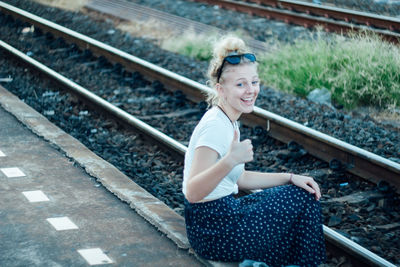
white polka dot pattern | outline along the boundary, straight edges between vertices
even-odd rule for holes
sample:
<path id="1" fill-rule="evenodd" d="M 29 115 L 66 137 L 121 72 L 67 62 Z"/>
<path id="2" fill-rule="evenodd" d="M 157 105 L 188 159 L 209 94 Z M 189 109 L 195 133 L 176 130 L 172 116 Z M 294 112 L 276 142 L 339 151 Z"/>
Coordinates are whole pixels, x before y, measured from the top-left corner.
<path id="1" fill-rule="evenodd" d="M 326 258 L 325 245 L 323 233 L 320 202 L 316 201 L 313 195 L 298 187 L 291 185 L 286 185 L 268 189 L 236 199 L 232 196 L 224 197 L 214 201 L 199 203 L 190 203 L 185 200 L 185 215 L 187 234 L 191 245 L 198 254 L 207 259 L 221 261 L 240 261 L 247 259 L 265 262 L 270 266 L 282 266 L 292 264 L 303 266 L 316 266 L 324 262 Z"/>

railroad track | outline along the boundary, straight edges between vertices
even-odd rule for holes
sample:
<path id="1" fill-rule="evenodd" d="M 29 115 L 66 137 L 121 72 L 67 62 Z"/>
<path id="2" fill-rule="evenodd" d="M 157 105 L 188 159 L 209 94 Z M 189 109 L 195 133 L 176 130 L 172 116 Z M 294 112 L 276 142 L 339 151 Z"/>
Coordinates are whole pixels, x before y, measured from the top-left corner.
<path id="1" fill-rule="evenodd" d="M 116 118 L 119 124 L 136 131 L 152 141 L 157 143 L 173 154 L 183 157 L 187 148 L 179 142 L 161 132 L 105 100 L 92 93 L 90 90 L 86 89 L 42 64 L 2 41 L 0 41 L 0 48 L 6 51 L 14 57 L 38 71 L 42 74 L 55 81 L 70 93 L 78 96 L 81 101 L 94 108 L 97 111 L 109 117 Z M 337 251 L 351 258 L 355 265 L 361 262 L 373 266 L 394 266 L 389 262 L 338 233 L 327 226 L 323 226 L 325 237 L 328 243 L 328 248 Z M 178 237 L 173 237 L 174 241 L 179 243 L 180 247 L 185 247 L 185 241 L 180 240 Z M 171 234 L 167 229 L 163 232 L 170 236 Z M 168 224 L 169 222 L 162 222 Z"/>
<path id="2" fill-rule="evenodd" d="M 114 114 L 112 116 L 120 118 L 122 120 L 122 124 L 127 124 L 131 125 L 136 120 L 132 120 L 128 114 L 117 112 L 116 109 L 108 104 L 104 103 L 108 110 Z M 177 77 L 187 86 L 194 86 L 188 80 L 168 72 L 157 67 L 155 68 L 159 74 L 165 72 L 172 77 Z M 331 234 L 328 229 L 329 228 L 325 228 L 325 232 L 327 236 L 327 240 L 330 241 L 335 240 L 340 243 L 341 235 L 338 235 L 333 232 Z M 144 68 L 148 70 L 143 74 L 151 78 L 149 79 L 157 80 L 161 80 L 160 77 L 150 73 L 149 68 L 152 65 L 145 62 L 146 63 Z M 98 42 L 93 42 L 89 44 L 83 44 L 83 47 L 95 47 L 94 51 L 100 54 L 100 47 L 104 46 Z M 176 141 L 174 146 L 173 144 L 175 153 L 182 156 L 182 152 L 186 149 L 180 145 Z M 127 55 L 120 51 L 117 51 L 117 49 L 113 49 L 114 57 L 116 57 L 115 53 L 116 54 L 120 54 L 125 57 L 124 60 L 126 61 L 135 59 L 134 57 Z M 175 81 L 175 85 L 173 84 L 165 78 L 166 80 L 165 84 L 172 87 L 175 86 L 179 88 L 183 85 L 178 82 L 180 81 Z M 164 147 L 165 146 L 169 147 L 169 141 L 164 141 L 169 138 L 159 138 L 157 142 L 161 143 Z M 58 77 L 58 82 L 64 84 L 64 86 L 71 86 L 71 82 Z M 145 131 L 147 127 L 140 123 L 138 124 L 142 126 L 132 126 L 141 131 Z M 97 96 L 90 94 L 86 97 L 90 102 L 94 102 Z M 196 99 L 204 97 L 200 93 L 204 91 L 199 91 L 201 92 L 196 96 L 190 96 L 190 98 Z M 270 122 L 269 130 L 271 131 L 274 124 Z M 52 29 L 53 33 L 58 37 L 56 30 Z M 8 46 L 3 43 L 2 44 L 3 49 Z M 152 136 L 155 137 L 159 134 L 154 134 L 154 130 Z M 203 86 L 203 90 L 209 90 L 209 89 Z M 140 60 L 138 61 L 136 60 L 135 64 L 139 64 Z M 73 33 L 75 36 L 74 38 L 80 37 Z M 383 266 L 387 266 L 387 262 L 385 262 Z M 90 40 L 90 38 L 85 37 L 84 39 Z M 23 54 L 20 54 L 20 57 L 23 57 Z M 106 48 L 110 49 L 110 47 L 105 46 Z M 249 123 L 252 122 L 250 117 Z M 253 120 L 253 125 L 256 120 Z M 117 60 L 117 62 L 124 63 Z M 197 86 L 199 84 L 193 83 Z M 108 53 L 112 53 L 109 50 Z M 107 56 L 104 53 L 103 56 Z M 43 70 L 46 68 L 40 68 Z M 375 262 L 375 264 L 381 264 Z M 72 40 L 67 38 L 66 38 L 68 40 Z M 131 67 L 130 69 L 135 69 Z M 71 87 L 76 87 L 75 85 Z M 45 21 L 40 22 L 44 23 Z M 66 34 L 65 32 L 62 34 Z"/>
<path id="3" fill-rule="evenodd" d="M 324 134 L 265 110 L 255 107 L 254 112 L 248 115 L 243 116 L 242 121 L 251 126 L 259 125 L 266 129 L 269 135 L 276 139 L 286 143 L 290 141 L 294 141 L 300 144 L 312 155 L 327 162 L 340 161 L 342 166 L 346 166 L 347 171 L 375 183 L 384 180 L 395 186 L 400 191 L 400 164 L 397 163 Z M 139 72 L 144 76 L 151 81 L 157 81 L 161 83 L 168 89 L 174 91 L 180 90 L 191 100 L 197 102 L 203 101 L 205 93 L 211 89 L 205 85 L 201 84 L 143 60 L 120 50 L 61 26 L 14 7 L 0 1 L 0 10 L 5 13 L 29 23 L 42 30 L 53 34 L 57 37 L 63 38 L 67 41 L 75 44 L 83 49 L 89 48 L 95 55 L 103 57 L 116 64 L 120 64 L 129 70 Z"/>
<path id="4" fill-rule="evenodd" d="M 287 0 L 246 0 L 242 1 L 228 0 L 194 0 L 198 2 L 204 2 L 213 5 L 218 5 L 220 7 L 263 17 L 275 19 L 309 28 L 314 27 L 319 25 L 324 27 L 327 31 L 331 31 L 339 33 L 345 33 L 349 31 L 371 31 L 381 36 L 386 40 L 391 42 L 398 43 L 400 39 L 400 19 L 363 12 L 355 11 L 346 9 L 314 4 L 301 1 Z"/>

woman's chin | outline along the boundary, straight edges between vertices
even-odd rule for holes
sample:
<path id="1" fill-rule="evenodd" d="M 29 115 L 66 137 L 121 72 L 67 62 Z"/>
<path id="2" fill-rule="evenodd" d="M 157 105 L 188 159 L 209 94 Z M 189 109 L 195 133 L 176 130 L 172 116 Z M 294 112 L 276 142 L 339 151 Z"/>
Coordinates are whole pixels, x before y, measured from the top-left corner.
<path id="1" fill-rule="evenodd" d="M 245 107 L 242 109 L 242 113 L 251 113 L 254 109 L 254 105 L 252 105 L 250 106 Z"/>

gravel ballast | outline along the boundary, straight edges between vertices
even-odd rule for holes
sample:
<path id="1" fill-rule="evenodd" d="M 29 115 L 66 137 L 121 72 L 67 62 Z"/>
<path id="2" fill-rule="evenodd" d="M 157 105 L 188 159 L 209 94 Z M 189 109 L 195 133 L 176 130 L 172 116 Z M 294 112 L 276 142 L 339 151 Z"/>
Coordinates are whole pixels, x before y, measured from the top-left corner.
<path id="1" fill-rule="evenodd" d="M 137 74 L 125 73 L 103 61 L 99 62 L 89 55 L 83 56 L 83 52 L 44 35 L 38 39 L 43 39 L 43 47 L 36 47 L 33 41 L 34 37 L 22 34 L 22 30 L 26 25 L 15 24 L 12 32 L 1 25 L 2 38 L 35 57 L 39 57 L 42 62 L 52 67 L 117 105 L 138 116 L 186 144 L 194 126 L 204 110 L 202 106 L 190 103 L 181 96 L 168 93 L 144 80 Z M 177 211 L 181 213 L 183 200 L 180 191 L 182 165 L 158 152 L 155 148 L 146 153 L 134 149 L 136 137 L 122 135 L 112 123 L 102 120 L 90 123 L 85 119 L 93 113 L 84 108 L 72 104 L 61 94 L 50 91 L 49 86 L 40 85 L 41 80 L 20 67 L 13 69 L 6 57 L 2 53 L 0 73 L 4 76 L 13 76 L 14 82 L 3 85 L 73 135 L 90 148 L 95 151 L 132 177 L 143 177 L 144 187 L 150 192 L 160 198 Z M 261 129 L 253 129 L 242 126 L 243 138 L 249 137 L 254 141 L 258 158 L 247 168 L 269 171 L 290 171 L 311 174 L 323 185 L 325 223 L 333 227 L 340 228 L 342 232 L 362 244 L 380 240 L 383 246 L 375 246 L 374 251 L 394 260 L 396 251 L 387 251 L 392 245 L 385 243 L 399 240 L 395 231 L 381 232 L 373 232 L 374 225 L 385 225 L 400 219 L 395 197 L 380 202 L 372 197 L 362 203 L 348 204 L 337 202 L 329 203 L 327 199 L 344 196 L 359 188 L 364 191 L 377 190 L 374 186 L 358 180 L 341 170 L 331 170 L 327 163 L 316 160 L 300 150 L 291 154 L 288 146 L 270 139 Z M 307 125 L 327 133 L 332 132 L 340 139 L 348 139 L 353 144 L 359 144 L 366 149 L 395 160 L 399 158 L 399 136 L 397 128 L 379 124 L 367 115 L 356 115 L 281 93 L 269 88 L 263 88 L 258 105 Z M 143 58 L 198 81 L 205 82 L 203 73 L 208 64 L 161 50 L 157 46 L 139 38 L 134 38 L 117 30 L 110 34 L 113 24 L 92 21 L 86 15 L 49 8 L 25 1 L 8 1 L 18 3 L 20 7 L 42 16 L 53 19 L 58 23 L 84 33 Z M 171 118 L 162 117 L 155 119 L 148 116 L 189 109 L 195 110 L 185 118 L 177 116 L 177 120 L 171 123 Z M 79 56 L 84 63 L 74 70 L 72 62 L 73 56 Z M 374 211 L 376 216 L 368 217 Z M 159 110 L 153 110 L 156 104 Z"/>

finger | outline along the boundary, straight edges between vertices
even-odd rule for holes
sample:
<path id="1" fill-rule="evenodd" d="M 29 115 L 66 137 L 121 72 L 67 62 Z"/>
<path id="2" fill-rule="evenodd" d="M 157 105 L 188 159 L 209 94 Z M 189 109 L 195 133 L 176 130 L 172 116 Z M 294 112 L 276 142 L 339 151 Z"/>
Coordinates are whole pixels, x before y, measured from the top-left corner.
<path id="1" fill-rule="evenodd" d="M 318 199 L 321 197 L 321 193 L 319 185 L 314 181 L 313 182 L 313 188 L 316 192 L 316 197 L 317 195 Z"/>
<path id="2" fill-rule="evenodd" d="M 252 142 L 247 142 L 246 147 L 247 152 L 250 153 L 251 153 L 252 156 L 254 154 L 253 147 L 251 143 Z"/>
<path id="3" fill-rule="evenodd" d="M 306 190 L 310 193 L 314 194 L 316 192 L 308 182 L 306 183 L 305 183 L 303 188 Z"/>
<path id="4" fill-rule="evenodd" d="M 317 192 L 319 191 L 319 187 L 317 183 L 313 180 L 311 180 L 306 183 L 310 186 Z"/>
<path id="5" fill-rule="evenodd" d="M 250 139 L 246 139 L 244 140 L 240 143 L 250 144 L 251 146 L 251 140 Z"/>
<path id="6" fill-rule="evenodd" d="M 320 200 L 319 199 L 321 196 L 320 189 L 317 183 L 313 180 L 312 180 L 307 183 L 312 189 L 313 190 L 314 190 L 316 200 Z"/>

